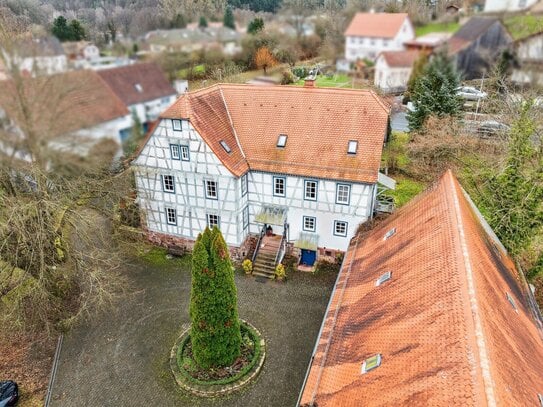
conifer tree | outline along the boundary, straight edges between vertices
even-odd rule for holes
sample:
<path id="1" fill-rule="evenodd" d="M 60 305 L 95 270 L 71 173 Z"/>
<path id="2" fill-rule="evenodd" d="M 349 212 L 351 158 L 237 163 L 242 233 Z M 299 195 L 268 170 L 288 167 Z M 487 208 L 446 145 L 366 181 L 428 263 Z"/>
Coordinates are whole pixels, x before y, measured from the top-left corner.
<path id="1" fill-rule="evenodd" d="M 447 116 L 458 116 L 462 105 L 461 100 L 457 94 L 457 89 L 460 83 L 459 76 L 452 62 L 447 55 L 445 50 L 436 54 L 425 67 L 422 74 L 416 82 L 414 87 L 414 91 L 411 97 L 413 104 L 414 110 L 409 112 L 407 116 L 410 129 L 415 130 L 422 128 L 426 119 L 430 116 L 444 117 Z"/>
<path id="2" fill-rule="evenodd" d="M 235 30 L 236 29 L 234 16 L 232 10 L 231 6 L 227 6 L 224 14 L 223 23 L 224 27 L 227 27 Z"/>
<path id="3" fill-rule="evenodd" d="M 192 283 L 190 307 L 190 315 L 192 323 L 191 334 L 191 340 L 193 355 L 196 362 L 202 368 L 231 365 L 240 354 L 241 339 L 240 326 L 237 308 L 237 293 L 232 266 L 227 246 L 219 229 L 215 228 L 211 231 L 208 227 L 204 232 L 199 235 L 194 247 L 192 262 Z"/>
<path id="4" fill-rule="evenodd" d="M 199 28 L 206 28 L 208 27 L 208 23 L 206 18 L 203 16 L 201 16 L 199 20 Z"/>

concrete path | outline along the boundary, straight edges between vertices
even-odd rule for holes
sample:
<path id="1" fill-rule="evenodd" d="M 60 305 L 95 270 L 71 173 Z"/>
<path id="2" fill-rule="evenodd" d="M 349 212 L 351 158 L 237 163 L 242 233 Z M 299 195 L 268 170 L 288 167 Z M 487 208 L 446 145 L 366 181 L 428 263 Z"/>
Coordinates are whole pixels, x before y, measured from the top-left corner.
<path id="1" fill-rule="evenodd" d="M 264 335 L 267 342 L 268 353 L 264 368 L 257 382 L 240 394 L 216 401 L 187 398 L 176 386 L 168 366 L 169 353 L 183 323 L 189 322 L 188 307 L 190 292 L 190 272 L 187 267 L 173 261 L 165 267 L 136 264 L 128 267 L 127 274 L 132 286 L 116 311 L 96 318 L 65 337 L 56 380 L 54 385 L 52 406 L 128 406 L 291 406 L 295 405 L 336 275 L 315 276 L 296 272 L 287 283 L 258 282 L 252 277 L 236 275 L 240 316 L 254 324 Z"/>

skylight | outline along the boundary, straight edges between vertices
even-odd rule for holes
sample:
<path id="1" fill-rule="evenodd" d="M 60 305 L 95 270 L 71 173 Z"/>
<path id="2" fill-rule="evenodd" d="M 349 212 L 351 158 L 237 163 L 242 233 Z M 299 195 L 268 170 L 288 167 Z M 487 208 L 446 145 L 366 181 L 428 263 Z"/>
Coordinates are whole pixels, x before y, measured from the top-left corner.
<path id="1" fill-rule="evenodd" d="M 518 310 L 516 306 L 516 303 L 512 296 L 508 293 L 506 293 L 506 297 L 509 302 L 516 312 L 518 312 Z"/>
<path id="2" fill-rule="evenodd" d="M 538 399 L 541 407 L 543 407 L 543 395 L 538 393 Z"/>
<path id="3" fill-rule="evenodd" d="M 396 232 L 396 228 L 393 228 L 389 230 L 384 236 L 384 240 L 386 240 L 393 236 Z"/>
<path id="4" fill-rule="evenodd" d="M 388 271 L 387 272 L 380 276 L 378 280 L 377 278 L 375 285 L 378 286 L 391 279 L 391 273 L 392 272 Z"/>
<path id="5" fill-rule="evenodd" d="M 362 375 L 380 366 L 381 362 L 381 354 L 377 354 L 373 356 L 372 356 L 364 361 L 362 365 L 361 371 Z"/>
<path id="6" fill-rule="evenodd" d="M 134 87 L 137 91 L 137 92 L 141 93 L 143 92 L 143 88 L 142 88 L 141 84 L 137 83 L 134 86 Z"/>
<path id="7" fill-rule="evenodd" d="M 285 147 L 287 140 L 287 135 L 285 134 L 280 134 L 278 138 L 277 145 L 277 147 Z"/>
<path id="8" fill-rule="evenodd" d="M 231 153 L 232 150 L 231 149 L 228 145 L 223 139 L 222 141 L 221 139 L 220 144 L 227 153 Z"/>
<path id="9" fill-rule="evenodd" d="M 356 154 L 357 152 L 358 142 L 355 140 L 350 140 L 348 143 L 348 154 Z"/>

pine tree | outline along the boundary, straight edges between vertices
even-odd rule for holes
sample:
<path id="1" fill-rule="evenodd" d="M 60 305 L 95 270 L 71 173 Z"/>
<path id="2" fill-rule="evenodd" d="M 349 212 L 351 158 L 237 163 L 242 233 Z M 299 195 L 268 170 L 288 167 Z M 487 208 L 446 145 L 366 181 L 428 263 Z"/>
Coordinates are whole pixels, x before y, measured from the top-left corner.
<path id="1" fill-rule="evenodd" d="M 249 24 L 247 30 L 248 33 L 254 35 L 263 30 L 264 28 L 264 22 L 262 18 L 258 18 L 253 19 Z"/>
<path id="2" fill-rule="evenodd" d="M 196 362 L 202 368 L 231 365 L 240 354 L 241 340 L 240 326 L 237 308 L 237 293 L 232 266 L 229 255 L 228 248 L 219 229 L 215 228 L 211 231 L 207 227 L 204 232 L 199 235 L 194 247 L 192 261 L 192 283 L 190 307 L 190 315 L 192 323 L 191 334 L 191 340 L 193 355 Z"/>
<path id="3" fill-rule="evenodd" d="M 429 116 L 445 117 L 446 116 L 458 116 L 462 105 L 461 100 L 457 95 L 457 89 L 460 83 L 459 76 L 452 62 L 447 56 L 446 51 L 442 51 L 433 57 L 423 70 L 422 74 L 415 84 L 413 93 L 411 97 L 415 111 L 410 111 L 407 116 L 409 126 L 411 130 L 417 130 L 423 127 L 424 123 Z"/>
<path id="4" fill-rule="evenodd" d="M 84 39 L 86 35 L 85 32 L 84 28 L 81 24 L 77 19 L 73 19 L 75 20 L 71 20 L 69 27 L 70 35 L 70 40 L 73 41 L 80 41 Z"/>
<path id="5" fill-rule="evenodd" d="M 70 40 L 70 31 L 66 18 L 62 16 L 59 16 L 54 20 L 51 32 L 56 37 L 61 41 L 66 41 Z"/>
<path id="6" fill-rule="evenodd" d="M 427 53 L 422 52 L 415 61 L 407 84 L 407 88 L 404 94 L 404 103 L 410 100 L 414 92 L 415 85 L 420 78 L 423 73 L 425 67 L 428 62 L 428 57 Z"/>
<path id="7" fill-rule="evenodd" d="M 183 14 L 178 13 L 175 17 L 171 22 L 171 28 L 177 28 L 181 29 L 186 28 L 187 24 L 186 20 Z"/>
<path id="8" fill-rule="evenodd" d="M 227 6 L 224 14 L 223 23 L 224 27 L 227 27 L 235 30 L 236 28 L 234 16 L 232 10 L 231 6 Z"/>
<path id="9" fill-rule="evenodd" d="M 199 28 L 206 28 L 208 27 L 208 23 L 206 18 L 204 17 L 206 16 L 201 16 L 199 20 Z"/>

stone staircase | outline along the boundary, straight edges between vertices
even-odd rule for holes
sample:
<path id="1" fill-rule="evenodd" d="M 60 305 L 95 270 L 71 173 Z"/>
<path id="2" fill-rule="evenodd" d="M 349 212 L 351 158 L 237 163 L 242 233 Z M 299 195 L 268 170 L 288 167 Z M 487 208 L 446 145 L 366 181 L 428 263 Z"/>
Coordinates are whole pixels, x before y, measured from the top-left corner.
<path id="1" fill-rule="evenodd" d="M 281 240 L 282 236 L 278 235 L 274 235 L 270 236 L 264 236 L 262 240 L 256 257 L 253 266 L 253 275 L 265 277 L 273 279 L 275 275 L 275 260 L 280 247 Z"/>

